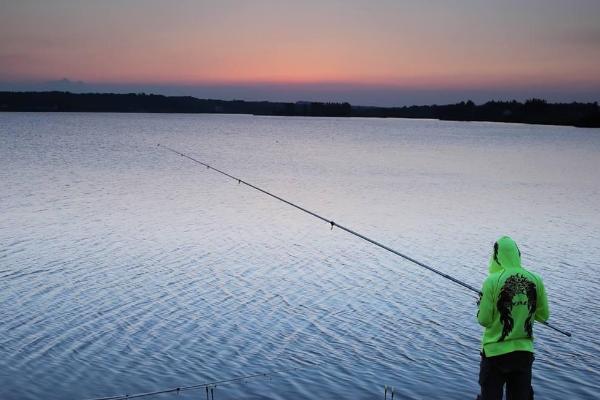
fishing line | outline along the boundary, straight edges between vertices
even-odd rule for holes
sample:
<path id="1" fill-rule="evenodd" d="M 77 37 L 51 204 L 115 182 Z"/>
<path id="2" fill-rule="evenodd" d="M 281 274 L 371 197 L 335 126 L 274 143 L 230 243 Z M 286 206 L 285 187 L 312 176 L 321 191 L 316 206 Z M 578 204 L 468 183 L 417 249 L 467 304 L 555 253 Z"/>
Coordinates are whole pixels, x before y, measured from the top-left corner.
<path id="1" fill-rule="evenodd" d="M 472 286 L 437 269 L 421 262 L 388 246 L 348 228 L 305 208 L 252 184 L 208 164 L 198 160 L 184 153 L 163 145 L 158 144 L 156 145 L 170 151 L 218 173 L 258 191 L 293 207 L 318 219 L 329 224 L 331 229 L 335 227 L 386 250 L 438 275 L 459 285 L 479 295 L 482 295 L 481 291 Z M 571 333 L 556 327 L 546 322 L 540 322 L 544 325 L 566 336 L 571 337 Z"/>

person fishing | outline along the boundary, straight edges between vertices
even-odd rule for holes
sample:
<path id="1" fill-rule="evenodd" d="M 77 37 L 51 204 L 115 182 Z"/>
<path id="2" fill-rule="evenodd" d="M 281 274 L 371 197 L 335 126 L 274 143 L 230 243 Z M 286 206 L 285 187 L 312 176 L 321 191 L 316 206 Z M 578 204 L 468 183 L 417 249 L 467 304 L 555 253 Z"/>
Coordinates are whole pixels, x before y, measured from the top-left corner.
<path id="1" fill-rule="evenodd" d="M 545 322 L 549 317 L 549 309 L 547 297 L 541 277 L 521 267 L 521 252 L 514 241 L 506 235 L 495 242 L 489 265 L 490 274 L 483 284 L 479 301 L 477 317 L 479 324 L 485 328 L 482 343 L 479 383 L 481 387 L 480 400 L 502 400 L 505 385 L 508 400 L 526 400 L 533 399 L 533 390 L 531 385 L 532 367 L 534 358 L 533 331 L 534 321 Z"/>
<path id="2" fill-rule="evenodd" d="M 454 277 L 440 270 L 417 260 L 390 247 L 368 237 L 356 231 L 342 225 L 330 219 L 311 211 L 255 185 L 214 167 L 189 155 L 158 143 L 157 146 L 187 159 L 206 168 L 229 178 L 238 183 L 246 186 L 273 198 L 327 223 L 330 226 L 331 230 L 335 227 L 345 232 L 368 242 L 400 257 L 410 262 L 469 290 L 480 295 L 482 293 L 473 286 Z M 567 337 L 571 337 L 571 333 L 550 324 L 544 321 L 543 325 Z"/>

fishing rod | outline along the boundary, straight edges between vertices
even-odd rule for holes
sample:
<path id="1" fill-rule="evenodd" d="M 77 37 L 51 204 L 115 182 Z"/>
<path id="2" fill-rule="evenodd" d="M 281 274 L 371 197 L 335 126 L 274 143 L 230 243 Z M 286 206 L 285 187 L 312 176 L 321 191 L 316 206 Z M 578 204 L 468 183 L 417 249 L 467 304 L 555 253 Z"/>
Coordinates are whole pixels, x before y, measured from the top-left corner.
<path id="1" fill-rule="evenodd" d="M 206 390 L 206 398 L 209 399 L 209 390 L 213 399 L 214 397 L 213 389 L 220 385 L 229 384 L 264 377 L 269 377 L 280 374 L 304 369 L 317 367 L 321 365 L 320 363 L 314 363 L 310 365 L 293 367 L 261 373 L 256 373 L 237 377 L 198 384 L 165 389 L 148 392 L 144 392 L 131 394 L 127 394 L 104 397 L 92 398 L 86 400 L 126 400 L 136 398 L 140 398 L 169 393 L 179 393 L 184 391 L 197 390 L 205 388 Z"/>
<path id="2" fill-rule="evenodd" d="M 157 144 L 157 146 L 163 148 L 190 160 L 196 163 L 236 181 L 271 197 L 276 199 L 297 209 L 329 224 L 332 230 L 335 227 L 386 250 L 436 274 L 461 286 L 481 296 L 482 292 L 474 287 L 460 280 L 437 269 L 421 262 L 409 256 L 391 248 L 381 243 L 333 221 L 283 198 L 221 170 L 181 152 L 164 145 Z M 544 325 L 566 336 L 571 337 L 571 333 L 556 327 L 544 321 L 537 321 Z"/>

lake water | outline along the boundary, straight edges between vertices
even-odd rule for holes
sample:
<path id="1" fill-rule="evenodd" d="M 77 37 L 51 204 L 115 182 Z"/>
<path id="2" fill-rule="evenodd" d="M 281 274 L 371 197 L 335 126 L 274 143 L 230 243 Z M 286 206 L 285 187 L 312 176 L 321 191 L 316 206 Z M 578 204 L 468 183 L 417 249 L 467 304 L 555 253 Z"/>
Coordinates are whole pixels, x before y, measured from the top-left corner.
<path id="1" fill-rule="evenodd" d="M 598 398 L 600 377 L 600 130 L 511 124 L 446 122 L 423 120 L 261 117 L 233 115 L 72 114 L 0 113 L 0 399 L 79 399 L 156 390 L 296 367 L 307 368 L 216 386 L 215 399 L 304 399 L 325 398 L 370 399 L 383 397 L 384 385 L 395 386 L 398 399 L 472 399 L 477 395 L 480 329 L 475 319 L 475 297 L 465 289 L 344 232 L 156 146 L 161 142 L 311 209 L 477 287 L 484 281 L 492 243 L 501 235 L 510 234 L 521 247 L 525 266 L 543 275 L 551 303 L 551 322 L 573 333 L 571 340 L 537 324 L 534 388 L 539 399 Z M 205 398 L 204 390 L 151 397 L 160 399 Z"/>

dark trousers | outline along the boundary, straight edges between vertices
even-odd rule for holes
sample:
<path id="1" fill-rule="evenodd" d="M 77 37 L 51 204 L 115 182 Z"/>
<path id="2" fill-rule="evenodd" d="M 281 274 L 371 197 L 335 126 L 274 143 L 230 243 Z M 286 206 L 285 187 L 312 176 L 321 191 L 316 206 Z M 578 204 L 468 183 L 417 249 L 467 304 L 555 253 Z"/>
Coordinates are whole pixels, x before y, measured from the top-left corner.
<path id="1" fill-rule="evenodd" d="M 533 390 L 531 386 L 532 369 L 532 365 L 534 358 L 533 353 L 525 351 L 517 351 L 498 356 L 486 357 L 483 353 L 481 359 L 479 381 L 481 388 L 481 400 L 502 400 L 504 385 L 506 385 L 506 400 L 533 400 Z"/>

